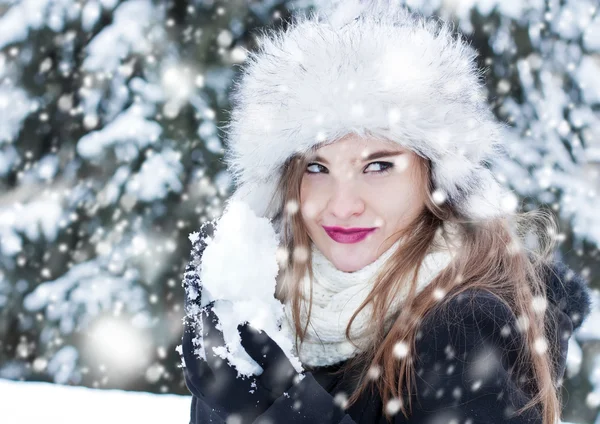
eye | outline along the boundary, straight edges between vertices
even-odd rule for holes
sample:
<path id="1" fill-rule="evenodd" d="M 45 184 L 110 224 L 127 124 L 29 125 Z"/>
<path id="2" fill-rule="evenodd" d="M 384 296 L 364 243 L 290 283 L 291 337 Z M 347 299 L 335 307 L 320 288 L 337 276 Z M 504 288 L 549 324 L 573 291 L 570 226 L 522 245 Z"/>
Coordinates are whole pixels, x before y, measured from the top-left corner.
<path id="1" fill-rule="evenodd" d="M 318 167 L 317 169 L 318 169 L 322 168 L 326 170 L 327 169 L 323 166 L 317 163 L 309 163 L 307 166 L 307 172 L 310 174 L 317 174 L 322 172 L 314 171 L 309 171 L 309 169 L 311 166 Z"/>
<path id="2" fill-rule="evenodd" d="M 389 172 L 390 172 L 394 165 L 394 164 L 390 162 L 379 161 L 377 162 L 373 162 L 368 165 L 367 168 L 371 166 L 372 165 L 379 165 L 381 170 L 377 170 L 373 172 L 379 174 L 383 174 Z"/>
<path id="3" fill-rule="evenodd" d="M 379 165 L 381 170 L 376 170 L 372 173 L 383 174 L 391 171 L 394 165 L 393 163 L 389 162 L 381 161 L 373 162 L 368 165 L 367 168 L 373 165 Z M 318 170 L 323 169 L 327 174 L 327 168 L 320 164 L 316 163 L 309 163 L 307 166 L 307 173 L 312 174 L 316 174 L 323 173 Z M 315 170 L 310 170 L 311 167 L 315 167 Z"/>

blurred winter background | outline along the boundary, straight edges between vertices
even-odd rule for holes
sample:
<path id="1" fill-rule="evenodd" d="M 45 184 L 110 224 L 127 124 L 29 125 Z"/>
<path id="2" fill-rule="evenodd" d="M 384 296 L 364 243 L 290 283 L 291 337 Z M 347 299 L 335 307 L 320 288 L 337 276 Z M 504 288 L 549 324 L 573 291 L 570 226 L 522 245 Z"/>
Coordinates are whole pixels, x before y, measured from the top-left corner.
<path id="1" fill-rule="evenodd" d="M 189 402 L 177 352 L 182 330 L 183 302 L 182 279 L 192 246 L 188 234 L 198 230 L 202 222 L 219 216 L 232 184 L 222 162 L 221 126 L 228 120 L 228 93 L 248 50 L 256 48 L 255 32 L 266 25 L 283 27 L 292 11 L 310 11 L 315 1 L 183 0 L 0 0 L 0 395 L 3 401 L 2 423 L 77 422 L 92 409 L 99 423 L 107 416 L 115 422 L 188 422 Z M 558 258 L 583 275 L 592 287 L 600 288 L 600 6 L 597 0 L 415 0 L 406 2 L 412 10 L 453 21 L 480 52 L 480 66 L 485 70 L 489 99 L 498 118 L 510 123 L 512 130 L 507 142 L 511 159 L 493 164 L 498 176 L 520 195 L 523 209 L 548 208 L 560 219 Z M 563 420 L 577 423 L 600 423 L 600 307 L 594 290 L 594 313 L 570 343 Z"/>

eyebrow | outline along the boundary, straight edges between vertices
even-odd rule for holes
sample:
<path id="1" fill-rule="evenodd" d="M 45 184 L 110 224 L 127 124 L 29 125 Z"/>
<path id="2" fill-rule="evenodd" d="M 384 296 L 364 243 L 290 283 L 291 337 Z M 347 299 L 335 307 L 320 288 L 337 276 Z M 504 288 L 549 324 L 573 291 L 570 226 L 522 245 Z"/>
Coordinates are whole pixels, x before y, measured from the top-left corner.
<path id="1" fill-rule="evenodd" d="M 399 155 L 405 152 L 401 151 L 378 151 L 370 154 L 361 160 L 363 161 L 367 161 L 384 157 L 395 156 Z M 326 164 L 329 164 L 327 160 L 319 156 L 315 156 L 314 159 L 315 161 L 322 162 Z"/>

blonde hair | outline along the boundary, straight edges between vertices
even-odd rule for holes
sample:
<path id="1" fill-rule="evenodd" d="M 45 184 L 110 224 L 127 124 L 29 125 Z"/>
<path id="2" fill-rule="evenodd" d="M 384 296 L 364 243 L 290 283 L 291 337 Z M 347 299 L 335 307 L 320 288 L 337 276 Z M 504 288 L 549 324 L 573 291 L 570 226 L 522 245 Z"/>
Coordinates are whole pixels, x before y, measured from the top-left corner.
<path id="1" fill-rule="evenodd" d="M 546 298 L 546 286 L 543 276 L 543 265 L 547 263 L 556 243 L 552 235 L 557 233 L 557 225 L 552 215 L 540 209 L 481 222 L 463 220 L 449 203 L 438 205 L 432 197 L 431 161 L 419 156 L 417 170 L 426 181 L 427 193 L 425 206 L 420 214 L 401 234 L 406 240 L 383 266 L 370 293 L 352 317 L 346 329 L 346 337 L 352 342 L 349 331 L 353 320 L 364 307 L 372 302 L 373 308 L 372 333 L 375 341 L 370 347 L 349 360 L 337 373 L 356 367 L 360 370 L 357 388 L 347 401 L 346 408 L 354 404 L 365 390 L 374 383 L 381 396 L 386 418 L 391 418 L 385 407 L 390 398 L 402 399 L 403 393 L 410 394 L 415 380 L 415 370 L 410 354 L 399 360 L 392 352 L 397 340 L 403 340 L 413 353 L 419 325 L 429 311 L 471 288 L 483 289 L 496 295 L 521 319 L 529 323 L 524 334 L 525 346 L 519 353 L 517 362 L 529 372 L 528 390 L 533 399 L 514 413 L 519 414 L 530 408 L 538 408 L 544 423 L 556 423 L 560 416 L 560 376 L 553 375 L 558 368 L 551 361 L 559 359 L 552 353 L 559 340 L 548 340 L 548 349 L 541 353 L 534 350 L 535 341 L 543 337 L 551 322 L 533 309 L 533 299 L 538 296 Z M 273 201 L 281 201 L 276 218 L 281 224 L 282 244 L 291 258 L 278 276 L 277 297 L 281 300 L 290 299 L 297 343 L 304 340 L 312 306 L 312 268 L 310 255 L 293 255 L 299 249 L 310 249 L 310 239 L 302 219 L 301 210 L 293 214 L 284 213 L 284 205 L 291 201 L 300 202 L 300 185 L 310 156 L 297 154 L 285 163 Z M 460 233 L 461 245 L 451 264 L 438 274 L 422 292 L 415 296 L 417 272 L 434 239 L 435 232 L 446 222 L 453 223 Z M 384 318 L 400 282 L 410 281 L 411 287 L 407 298 L 391 327 L 387 327 Z M 308 319 L 303 329 L 300 322 L 300 309 L 302 302 L 299 283 L 307 271 L 311 279 Z M 401 401 L 401 412 L 408 418 L 412 407 L 408 395 L 408 412 Z M 371 366 L 382 370 L 378 378 L 368 376 Z M 446 293 L 442 301 L 432 295 L 437 288 Z M 530 249 L 531 239 L 537 244 Z M 525 383 L 519 378 L 518 384 Z"/>

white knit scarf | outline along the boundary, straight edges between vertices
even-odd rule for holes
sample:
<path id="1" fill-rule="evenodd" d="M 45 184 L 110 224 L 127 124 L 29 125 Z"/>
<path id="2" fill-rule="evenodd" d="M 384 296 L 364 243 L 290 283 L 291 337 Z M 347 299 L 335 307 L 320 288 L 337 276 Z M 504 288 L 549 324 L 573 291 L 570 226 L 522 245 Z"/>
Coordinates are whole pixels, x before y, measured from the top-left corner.
<path id="1" fill-rule="evenodd" d="M 345 331 L 351 317 L 365 299 L 373 286 L 376 275 L 386 260 L 396 251 L 402 240 L 396 242 L 375 261 L 355 272 L 340 271 L 312 244 L 313 298 L 311 316 L 305 339 L 300 345 L 299 358 L 305 366 L 324 366 L 331 365 L 355 356 L 360 350 L 346 339 Z M 430 251 L 424 259 L 417 278 L 417 293 L 424 289 L 450 262 L 458 246 L 453 227 L 446 223 L 444 229 L 451 241 L 451 247 L 445 243 L 439 230 L 436 234 L 436 241 L 446 247 L 437 251 Z M 368 304 L 357 316 L 353 322 L 350 333 L 352 340 L 362 348 L 368 346 L 371 337 L 361 334 L 367 327 L 371 317 L 372 305 Z M 404 283 L 387 313 L 386 320 L 391 325 L 390 318 L 398 312 L 400 305 L 408 293 L 409 285 Z M 286 328 L 295 343 L 295 329 L 293 324 L 290 299 L 285 302 L 285 318 L 281 325 Z M 303 296 L 306 300 L 310 299 L 310 280 L 307 273 L 301 283 Z M 301 323 L 306 323 L 307 308 L 301 306 Z"/>

